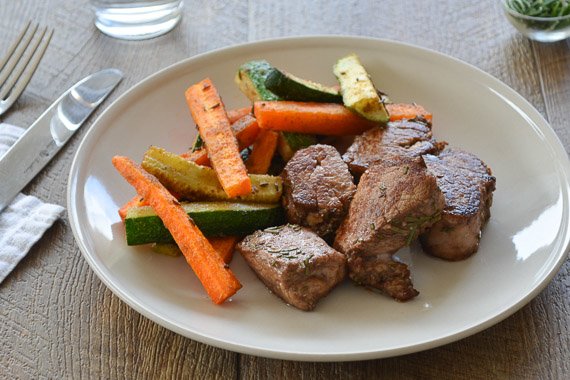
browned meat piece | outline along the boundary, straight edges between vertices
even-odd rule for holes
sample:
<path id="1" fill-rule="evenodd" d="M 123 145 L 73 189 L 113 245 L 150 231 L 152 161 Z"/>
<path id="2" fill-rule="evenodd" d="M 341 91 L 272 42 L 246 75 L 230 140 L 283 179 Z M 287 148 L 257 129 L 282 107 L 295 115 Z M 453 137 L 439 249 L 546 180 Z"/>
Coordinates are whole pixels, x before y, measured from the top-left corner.
<path id="1" fill-rule="evenodd" d="M 269 228 L 262 231 L 257 231 L 247 237 L 237 245 L 237 249 L 256 274 L 271 291 L 280 297 L 287 303 L 306 311 L 312 310 L 320 299 L 328 294 L 332 288 L 342 281 L 346 274 L 346 257 L 327 245 L 324 240 L 308 229 L 297 225 L 288 225 Z"/>
<path id="2" fill-rule="evenodd" d="M 372 162 L 387 159 L 390 157 L 397 159 L 400 157 L 419 157 L 427 153 L 436 154 L 445 146 L 445 143 L 437 142 L 432 138 L 431 124 L 423 119 L 415 119 L 413 120 L 404 120 L 389 122 L 386 127 L 378 127 L 370 129 L 361 135 L 356 137 L 353 143 L 343 156 L 343 160 L 347 163 L 351 172 L 356 176 L 362 175 Z"/>
<path id="3" fill-rule="evenodd" d="M 282 175 L 284 182 L 284 188 L 283 205 L 286 211 L 289 222 L 305 226 L 309 228 L 324 238 L 332 237 L 347 212 L 356 188 L 347 166 L 342 160 L 337 150 L 330 145 L 314 145 L 307 148 L 297 151 L 285 167 Z"/>
<path id="4" fill-rule="evenodd" d="M 413 287 L 409 271 L 406 265 L 393 260 L 392 255 L 401 248 L 409 244 L 421 233 L 439 219 L 444 203 L 444 197 L 437 185 L 435 177 L 428 173 L 422 158 L 403 158 L 398 161 L 380 161 L 372 164 L 362 177 L 346 217 L 337 232 L 334 247 L 341 252 L 347 255 L 349 276 L 357 283 L 377 289 L 400 301 L 408 300 L 419 294 Z"/>
<path id="5" fill-rule="evenodd" d="M 478 249 L 482 228 L 490 216 L 490 209 L 492 202 L 492 193 L 495 189 L 495 180 L 489 167 L 474 155 L 457 149 L 446 149 L 438 156 L 427 155 L 423 157 L 429 171 L 437 177 L 437 182 L 445 197 L 446 205 L 441 219 L 425 233 L 421 237 L 421 242 L 424 250 L 434 256 L 453 261 L 465 259 L 475 253 Z"/>

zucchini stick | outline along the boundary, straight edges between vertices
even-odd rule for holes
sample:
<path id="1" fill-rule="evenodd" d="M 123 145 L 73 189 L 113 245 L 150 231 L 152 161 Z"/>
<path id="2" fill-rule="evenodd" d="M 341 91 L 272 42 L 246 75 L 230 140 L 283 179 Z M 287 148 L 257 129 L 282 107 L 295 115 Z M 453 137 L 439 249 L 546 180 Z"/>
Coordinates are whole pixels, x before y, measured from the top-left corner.
<path id="1" fill-rule="evenodd" d="M 358 58 L 354 53 L 338 60 L 333 69 L 335 75 L 340 83 L 343 100 L 345 106 L 365 118 L 375 122 L 386 123 L 389 119 L 388 113 L 381 99 L 368 74 Z"/>
<path id="2" fill-rule="evenodd" d="M 264 175 L 249 175 L 254 191 L 249 194 L 230 199 L 223 189 L 213 169 L 190 162 L 175 154 L 160 148 L 151 146 L 145 154 L 142 164 L 144 169 L 159 179 L 169 190 L 174 191 L 183 198 L 190 200 L 216 200 L 227 201 L 231 200 L 261 203 L 279 203 L 282 192 L 282 179 L 276 176 Z"/>
<path id="3" fill-rule="evenodd" d="M 236 245 L 240 238 L 236 236 L 225 236 L 221 237 L 211 237 L 207 239 L 226 264 L 230 263 L 233 257 L 233 253 Z M 155 243 L 152 247 L 153 251 L 157 253 L 169 256 L 179 256 L 183 254 L 175 243 Z"/>
<path id="4" fill-rule="evenodd" d="M 115 156 L 112 161 L 114 166 L 119 172 L 136 190 L 139 195 L 149 202 L 170 232 L 191 267 L 204 287 L 211 300 L 216 304 L 220 304 L 236 293 L 242 286 L 234 275 L 208 241 L 182 208 L 179 203 L 157 179 L 127 157 Z"/>

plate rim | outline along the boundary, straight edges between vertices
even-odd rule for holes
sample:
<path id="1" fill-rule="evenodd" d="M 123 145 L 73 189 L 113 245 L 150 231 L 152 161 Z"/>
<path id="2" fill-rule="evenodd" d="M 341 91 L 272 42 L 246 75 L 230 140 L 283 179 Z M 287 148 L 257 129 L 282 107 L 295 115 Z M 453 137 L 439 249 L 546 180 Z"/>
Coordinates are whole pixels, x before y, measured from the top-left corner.
<path id="1" fill-rule="evenodd" d="M 529 125 L 546 135 L 545 141 L 559 160 L 556 163 L 559 168 L 557 175 L 561 182 L 561 187 L 567 187 L 563 194 L 563 205 L 568 205 L 568 196 L 570 184 L 570 161 L 562 143 L 551 125 L 529 101 L 505 83 L 490 74 L 467 62 L 432 49 L 394 40 L 352 35 L 309 35 L 303 36 L 272 38 L 238 44 L 211 50 L 183 59 L 153 73 L 133 85 L 110 104 L 105 109 L 92 123 L 82 139 L 74 155 L 70 169 L 66 194 L 68 215 L 74 238 L 90 268 L 112 293 L 136 311 L 163 327 L 193 340 L 216 347 L 240 353 L 276 359 L 289 360 L 329 362 L 334 361 L 352 361 L 392 357 L 417 352 L 455 342 L 484 330 L 502 321 L 519 310 L 534 298 L 550 283 L 565 261 L 570 245 L 570 231 L 568 227 L 568 211 L 564 209 L 560 231 L 557 235 L 558 246 L 550 252 L 557 252 L 555 263 L 534 288 L 518 301 L 502 309 L 492 317 L 455 333 L 453 332 L 435 339 L 390 349 L 335 353 L 322 353 L 269 349 L 251 345 L 239 344 L 196 332 L 181 326 L 156 314 L 120 289 L 95 262 L 83 240 L 83 232 L 79 230 L 78 211 L 75 205 L 77 181 L 81 164 L 80 159 L 88 144 L 108 130 L 99 126 L 107 118 L 128 104 L 127 100 L 141 92 L 148 86 L 153 86 L 165 76 L 210 56 L 239 51 L 247 48 L 254 49 L 264 48 L 271 44 L 282 44 L 307 45 L 326 42 L 332 45 L 354 41 L 370 44 L 388 44 L 420 51 L 454 63 L 472 70 L 503 90 L 511 97 L 524 107 L 525 114 L 531 113 L 531 120 L 538 123 Z"/>

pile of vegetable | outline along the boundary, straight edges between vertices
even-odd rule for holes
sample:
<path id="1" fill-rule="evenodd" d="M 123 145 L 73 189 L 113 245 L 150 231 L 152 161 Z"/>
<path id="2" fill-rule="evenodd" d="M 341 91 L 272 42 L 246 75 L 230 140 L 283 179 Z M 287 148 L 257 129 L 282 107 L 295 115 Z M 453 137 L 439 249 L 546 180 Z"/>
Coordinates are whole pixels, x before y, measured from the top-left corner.
<path id="1" fill-rule="evenodd" d="M 140 165 L 123 156 L 112 157 L 117 171 L 136 189 L 137 195 L 118 210 L 125 226 L 127 245 L 152 244 L 156 252 L 172 255 L 183 254 L 214 303 L 220 304 L 236 293 L 242 286 L 229 267 L 235 245 L 244 236 L 257 230 L 287 223 L 281 206 L 282 182 L 279 172 L 297 150 L 319 142 L 322 136 L 357 135 L 372 127 L 384 124 L 391 120 L 420 116 L 431 120 L 431 114 L 417 104 L 392 104 L 386 96 L 377 90 L 356 55 L 350 55 L 339 60 L 333 68 L 340 86 L 330 87 L 299 78 L 274 67 L 264 60 L 249 61 L 239 68 L 234 80 L 253 105 L 227 111 L 215 85 L 207 78 L 189 87 L 185 95 L 191 115 L 198 128 L 198 135 L 191 150 L 178 155 L 153 146 L 148 149 Z"/>

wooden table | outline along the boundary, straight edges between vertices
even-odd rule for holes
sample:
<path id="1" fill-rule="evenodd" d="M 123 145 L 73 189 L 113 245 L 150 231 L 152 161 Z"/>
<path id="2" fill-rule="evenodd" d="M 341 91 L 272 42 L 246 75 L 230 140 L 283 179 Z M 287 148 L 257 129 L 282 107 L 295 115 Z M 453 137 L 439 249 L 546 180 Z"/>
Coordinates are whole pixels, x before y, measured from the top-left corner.
<path id="1" fill-rule="evenodd" d="M 0 378 L 370 378 L 383 376 L 409 378 L 568 378 L 570 371 L 570 266 L 568 261 L 544 291 L 520 311 L 492 328 L 461 341 L 428 351 L 390 359 L 342 363 L 310 363 L 273 360 L 238 354 L 198 343 L 169 331 L 137 313 L 112 294 L 95 275 L 81 255 L 72 233 L 68 218 L 64 217 L 54 225 L 0 286 Z M 502 80 L 531 102 L 549 120 L 568 151 L 570 147 L 570 60 L 569 42 L 546 44 L 530 42 L 515 31 L 504 18 L 499 1 L 438 0 L 342 1 L 244 1 L 231 0 L 203 1 L 187 0 L 182 23 L 170 34 L 149 41 L 127 42 L 105 37 L 93 26 L 93 15 L 86 1 L 42 0 L 0 0 L 0 52 L 4 51 L 28 19 L 57 28 L 52 42 L 40 67 L 24 94 L 2 121 L 26 127 L 67 87 L 87 74 L 108 66 L 120 68 L 128 75 L 106 105 L 132 86 L 154 72 L 182 59 L 220 47 L 274 37 L 315 34 L 351 34 L 398 40 L 437 50 L 468 62 Z M 65 205 L 67 178 L 72 158 L 86 130 L 86 125 L 24 191 L 49 202 Z"/>

